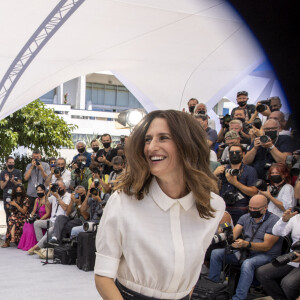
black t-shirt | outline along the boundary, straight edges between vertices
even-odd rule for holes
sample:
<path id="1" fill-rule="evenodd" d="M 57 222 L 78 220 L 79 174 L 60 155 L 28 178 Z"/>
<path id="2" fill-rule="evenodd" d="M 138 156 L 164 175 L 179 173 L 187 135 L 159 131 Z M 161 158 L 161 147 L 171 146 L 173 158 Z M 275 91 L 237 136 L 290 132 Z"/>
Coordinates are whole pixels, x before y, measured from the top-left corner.
<path id="1" fill-rule="evenodd" d="M 10 179 L 14 176 L 16 180 L 16 176 L 19 181 L 20 178 L 22 182 L 22 175 L 21 171 L 17 169 L 13 169 L 13 171 L 12 172 L 8 172 L 8 170 L 6 169 L 2 171 L 0 175 L 0 180 L 4 182 L 5 182 L 5 174 L 8 174 Z M 13 182 L 9 181 L 8 182 L 3 190 L 3 199 L 5 200 L 7 196 L 7 191 L 16 187 L 16 186 Z"/>
<path id="2" fill-rule="evenodd" d="M 256 155 L 251 165 L 256 169 L 258 176 L 259 179 L 266 179 L 267 170 L 265 167 L 266 163 L 271 163 L 271 164 L 276 162 L 269 150 L 267 148 L 259 147 L 257 151 Z M 295 147 L 293 141 L 291 137 L 286 135 L 279 135 L 274 145 L 279 151 L 283 153 L 286 152 L 290 152 L 292 153 L 295 149 Z M 250 147 L 251 148 L 247 151 L 249 152 L 254 146 L 254 142 L 253 142 Z"/>
<path id="3" fill-rule="evenodd" d="M 111 148 L 107 153 L 104 148 L 99 150 L 98 151 L 96 156 L 97 158 L 103 156 L 107 159 L 107 160 L 111 162 L 114 157 L 117 156 L 117 149 L 115 148 Z M 108 174 L 108 175 L 113 171 L 113 167 L 111 166 L 105 165 L 104 168 L 103 174 Z"/>
<path id="4" fill-rule="evenodd" d="M 256 110 L 256 106 L 252 104 L 246 104 L 246 106 L 244 109 L 246 114 L 247 113 L 248 120 L 250 119 L 252 115 L 255 111 Z M 233 118 L 235 110 L 238 108 L 240 108 L 240 106 L 233 108 L 232 112 L 231 113 L 231 118 Z"/>

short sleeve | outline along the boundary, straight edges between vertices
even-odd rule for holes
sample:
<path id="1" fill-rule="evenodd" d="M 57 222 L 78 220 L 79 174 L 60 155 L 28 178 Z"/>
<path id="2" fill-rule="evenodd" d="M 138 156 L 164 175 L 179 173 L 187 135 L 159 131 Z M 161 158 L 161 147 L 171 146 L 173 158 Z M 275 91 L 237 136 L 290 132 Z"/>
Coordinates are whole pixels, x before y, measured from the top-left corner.
<path id="1" fill-rule="evenodd" d="M 49 164 L 45 163 L 43 167 L 44 167 L 44 170 L 47 175 L 49 175 L 51 173 Z"/>
<path id="2" fill-rule="evenodd" d="M 115 278 L 116 277 L 120 261 L 122 254 L 121 228 L 120 224 L 122 215 L 121 209 L 120 200 L 121 195 L 115 192 L 110 198 L 106 206 L 98 228 L 96 239 L 96 259 L 95 266 L 94 270 L 95 274 L 111 278 Z"/>
<path id="3" fill-rule="evenodd" d="M 289 208 L 294 207 L 295 204 L 294 191 L 293 187 L 289 184 L 285 184 L 282 188 L 280 193 L 279 194 L 278 201 L 279 199 L 282 203 L 286 211 Z"/>
<path id="4" fill-rule="evenodd" d="M 268 217 L 271 218 L 266 227 L 265 233 L 268 234 L 272 234 L 270 235 L 274 234 L 272 232 L 274 226 L 277 222 L 279 219 L 279 217 L 273 214 L 270 216 Z"/>
<path id="5" fill-rule="evenodd" d="M 1 181 L 5 181 L 5 176 L 4 178 L 5 171 L 3 170 L 0 175 L 0 179 Z"/>

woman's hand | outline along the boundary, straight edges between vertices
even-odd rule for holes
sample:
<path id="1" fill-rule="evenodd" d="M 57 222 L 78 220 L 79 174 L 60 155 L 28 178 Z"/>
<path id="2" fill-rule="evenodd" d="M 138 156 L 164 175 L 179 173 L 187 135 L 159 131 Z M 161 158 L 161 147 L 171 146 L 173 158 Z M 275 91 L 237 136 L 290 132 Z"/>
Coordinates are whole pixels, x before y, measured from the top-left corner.
<path id="1" fill-rule="evenodd" d="M 268 199 L 270 199 L 272 196 L 269 189 L 269 187 L 268 185 L 267 191 L 261 191 L 261 190 L 257 193 L 263 195 L 264 196 Z"/>

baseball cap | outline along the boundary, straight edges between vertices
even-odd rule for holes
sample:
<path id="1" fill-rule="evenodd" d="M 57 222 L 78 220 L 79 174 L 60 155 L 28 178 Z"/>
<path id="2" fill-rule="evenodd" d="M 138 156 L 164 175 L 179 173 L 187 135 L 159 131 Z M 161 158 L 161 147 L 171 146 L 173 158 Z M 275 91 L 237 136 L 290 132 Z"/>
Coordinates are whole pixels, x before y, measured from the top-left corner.
<path id="1" fill-rule="evenodd" d="M 248 92 L 246 91 L 240 91 L 238 93 L 237 91 L 237 96 L 238 98 L 241 94 L 242 95 L 248 96 Z"/>

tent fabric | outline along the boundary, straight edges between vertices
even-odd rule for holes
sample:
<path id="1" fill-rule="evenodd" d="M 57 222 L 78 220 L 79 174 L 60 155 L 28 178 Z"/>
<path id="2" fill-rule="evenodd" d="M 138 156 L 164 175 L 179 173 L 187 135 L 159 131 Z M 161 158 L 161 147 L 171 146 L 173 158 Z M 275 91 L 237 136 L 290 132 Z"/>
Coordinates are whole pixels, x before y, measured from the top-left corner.
<path id="1" fill-rule="evenodd" d="M 263 52 L 248 28 L 226 1 L 216 0 L 85 0 L 56 32 L 31 62 L 14 87 L 0 112 L 0 119 L 3 118 L 64 82 L 79 76 L 103 70 L 110 70 L 138 99 L 148 112 L 154 109 L 182 109 L 189 98 L 196 97 L 202 102 L 210 104 L 210 108 L 242 79 L 249 75 L 266 60 Z M 1 38 L 0 59 L 0 80 L 2 79 L 21 49 L 60 1 L 31 0 L 25 1 L 11 0 L 9 1 L 0 1 L 0 34 Z M 72 0 L 64 0 L 65 4 L 72 3 Z"/>

